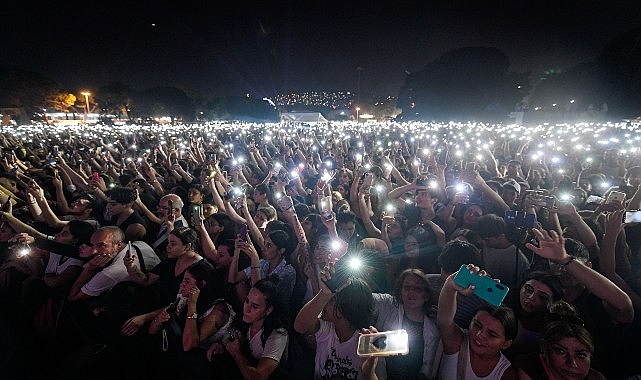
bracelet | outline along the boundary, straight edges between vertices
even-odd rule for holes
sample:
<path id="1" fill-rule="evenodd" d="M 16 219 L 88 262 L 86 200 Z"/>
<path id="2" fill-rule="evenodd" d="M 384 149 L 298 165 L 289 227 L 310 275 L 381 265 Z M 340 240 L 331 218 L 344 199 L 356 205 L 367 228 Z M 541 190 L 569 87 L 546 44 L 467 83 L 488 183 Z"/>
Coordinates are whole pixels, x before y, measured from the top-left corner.
<path id="1" fill-rule="evenodd" d="M 251 266 L 251 269 L 260 269 L 260 266 Z"/>
<path id="2" fill-rule="evenodd" d="M 198 315 L 195 311 L 194 313 L 186 317 L 186 319 L 192 319 L 194 320 L 198 318 Z"/>
<path id="3" fill-rule="evenodd" d="M 567 271 L 567 268 L 569 264 L 573 262 L 576 258 L 575 256 L 571 255 L 570 254 L 568 260 L 564 263 L 560 263 L 560 266 L 564 269 L 562 270 Z"/>

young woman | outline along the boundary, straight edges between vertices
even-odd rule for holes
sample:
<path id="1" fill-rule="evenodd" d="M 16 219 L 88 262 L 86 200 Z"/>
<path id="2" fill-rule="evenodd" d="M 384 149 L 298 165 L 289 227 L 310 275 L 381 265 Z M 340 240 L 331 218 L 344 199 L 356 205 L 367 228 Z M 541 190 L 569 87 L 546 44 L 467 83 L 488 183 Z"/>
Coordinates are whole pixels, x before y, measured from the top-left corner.
<path id="1" fill-rule="evenodd" d="M 374 309 L 374 299 L 368 284 L 360 278 L 355 278 L 340 287 L 335 294 L 326 286 L 324 282 L 320 281 L 320 290 L 299 312 L 294 323 L 294 328 L 298 333 L 308 335 L 313 334 L 315 338 L 315 362 L 314 379 L 334 379 L 338 378 L 361 379 L 359 375 L 361 360 L 356 354 L 359 333 L 361 329 L 371 327 Z M 330 280 L 329 271 L 326 266 L 321 273 L 321 279 Z"/>
<path id="2" fill-rule="evenodd" d="M 208 371 L 204 353 L 201 349 L 207 350 L 213 342 L 222 342 L 227 335 L 234 313 L 230 305 L 217 298 L 219 292 L 216 288 L 215 273 L 215 268 L 204 259 L 191 266 L 185 271 L 178 296 L 173 303 L 159 311 L 152 320 L 149 326 L 149 333 L 153 335 L 161 334 L 161 349 L 169 355 L 159 355 L 166 370 L 179 372 L 182 378 L 186 378 L 184 371 L 189 371 L 193 377 L 206 376 Z"/>
<path id="3" fill-rule="evenodd" d="M 295 244 L 287 233 L 281 230 L 276 230 L 270 232 L 265 238 L 262 254 L 263 259 L 260 259 L 256 249 L 248 235 L 246 241 L 240 238 L 236 239 L 236 246 L 234 256 L 229 269 L 228 282 L 234 284 L 250 279 L 253 286 L 258 280 L 273 276 L 278 278 L 279 295 L 284 305 L 289 302 L 292 294 L 296 278 L 296 270 L 286 259 L 291 253 Z M 250 266 L 238 272 L 238 263 L 241 251 L 249 257 L 251 263 Z"/>
<path id="4" fill-rule="evenodd" d="M 283 315 L 282 305 L 279 300 L 278 289 L 275 283 L 269 279 L 262 279 L 254 284 L 250 290 L 243 306 L 242 322 L 234 323 L 239 331 L 233 332 L 225 344 L 212 344 L 206 355 L 213 364 L 210 368 L 212 374 L 219 378 L 230 379 L 261 380 L 270 378 L 285 359 L 289 336 L 288 331 L 288 326 Z M 225 361 L 225 351 L 233 360 Z"/>
<path id="5" fill-rule="evenodd" d="M 527 353 L 533 351 L 538 352 L 540 339 L 545 317 L 548 313 L 548 308 L 551 303 L 562 299 L 564 295 L 563 289 L 558 277 L 551 273 L 542 271 L 532 271 L 526 275 L 521 285 L 518 295 L 518 301 L 513 303 L 513 309 L 516 315 L 518 324 L 518 332 L 512 344 L 506 353 L 509 358 L 513 358 L 522 353 Z"/>
<path id="6" fill-rule="evenodd" d="M 177 227 L 171 231 L 168 237 L 167 252 L 167 258 L 163 260 L 148 273 L 143 273 L 134 263 L 134 254 L 129 257 L 125 256 L 123 260 L 129 274 L 129 280 L 144 287 L 153 286 L 155 299 L 150 301 L 148 313 L 135 316 L 126 321 L 122 328 L 122 334 L 127 335 L 133 335 L 146 323 L 156 316 L 159 307 L 163 307 L 174 300 L 183 280 L 184 274 L 189 267 L 204 259 L 198 252 L 198 236 L 195 230 L 188 227 Z"/>
<path id="7" fill-rule="evenodd" d="M 474 291 L 472 286 L 465 289 L 455 284 L 454 278 L 458 272 L 454 272 L 446 280 L 439 296 L 437 322 L 443 344 L 443 355 L 441 360 L 440 375 L 441 379 L 475 379 L 480 378 L 489 379 L 517 379 L 517 370 L 501 352 L 510 346 L 517 333 L 517 323 L 513 312 L 510 308 L 503 306 L 497 308 L 487 305 L 478 309 L 471 322 L 468 330 L 464 330 L 457 326 L 454 321 L 457 305 L 456 297 L 458 293 L 469 295 Z M 479 268 L 469 264 L 466 270 L 478 272 Z M 480 275 L 486 275 L 483 270 Z"/>
<path id="8" fill-rule="evenodd" d="M 573 379 L 596 380 L 606 379 L 601 373 L 590 367 L 595 348 L 592 336 L 583 325 L 583 321 L 577 317 L 576 312 L 572 306 L 563 301 L 558 301 L 550 306 L 550 313 L 546 315 L 540 346 L 540 351 L 527 356 L 519 356 L 514 363 L 518 365 L 519 378 L 523 380 L 569 380 Z"/>
<path id="9" fill-rule="evenodd" d="M 429 379 L 433 368 L 435 355 L 440 338 L 435 321 L 428 317 L 436 297 L 430 287 L 426 275 L 419 269 L 406 269 L 400 275 L 393 295 L 387 294 L 374 294 L 374 299 L 377 306 L 378 314 L 376 325 L 380 331 L 404 329 L 409 333 L 409 351 L 407 355 L 385 358 L 387 378 L 392 379 L 418 379 L 424 376 Z"/>

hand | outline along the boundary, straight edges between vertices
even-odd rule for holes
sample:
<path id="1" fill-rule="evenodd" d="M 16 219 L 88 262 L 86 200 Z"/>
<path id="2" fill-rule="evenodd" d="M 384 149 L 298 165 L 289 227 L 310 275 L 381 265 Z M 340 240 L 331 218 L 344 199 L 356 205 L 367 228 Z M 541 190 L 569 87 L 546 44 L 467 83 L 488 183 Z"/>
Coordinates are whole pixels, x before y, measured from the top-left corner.
<path id="1" fill-rule="evenodd" d="M 233 357 L 235 357 L 241 354 L 240 349 L 240 340 L 238 336 L 233 340 L 230 340 L 226 343 L 224 347 L 227 352 Z"/>
<path id="2" fill-rule="evenodd" d="M 144 318 L 141 316 L 134 316 L 126 321 L 123 325 L 121 329 L 121 334 L 125 335 L 130 336 L 134 335 L 144 324 Z"/>
<path id="3" fill-rule="evenodd" d="M 467 296 L 472 294 L 475 288 L 474 284 L 469 286 L 470 287 L 464 288 L 462 287 L 455 282 L 454 279 L 458 273 L 458 271 L 451 274 L 446 280 L 444 286 L 450 289 L 457 291 L 457 292 Z M 469 270 L 471 273 L 476 272 L 481 276 L 486 276 L 487 274 L 485 271 L 480 269 L 479 267 L 472 264 L 468 264 L 465 270 Z"/>
<path id="4" fill-rule="evenodd" d="M 123 262 L 128 272 L 130 272 L 137 267 L 135 264 L 135 255 L 131 255 L 128 251 L 123 258 Z"/>
<path id="5" fill-rule="evenodd" d="M 526 247 L 534 252 L 541 257 L 546 258 L 554 262 L 563 262 L 568 256 L 565 250 L 565 240 L 563 236 L 552 230 L 548 232 L 541 229 L 533 228 L 532 230 L 539 242 L 539 247 L 538 247 L 531 243 L 526 243 Z"/>
<path id="6" fill-rule="evenodd" d="M 200 292 L 200 290 L 198 287 L 194 286 L 189 290 L 188 301 L 190 303 L 193 305 L 196 305 Z"/>
<path id="7" fill-rule="evenodd" d="M 623 228 L 624 224 L 622 222 L 625 214 L 625 210 L 618 210 L 605 214 L 604 232 L 608 234 L 618 235 Z"/>
<path id="8" fill-rule="evenodd" d="M 207 351 L 207 357 L 210 362 L 211 360 L 212 356 L 221 354 L 225 351 L 225 347 L 220 343 L 214 343 L 212 344 L 211 344 Z"/>
<path id="9" fill-rule="evenodd" d="M 96 270 L 101 269 L 109 263 L 111 259 L 112 258 L 110 254 L 99 254 L 97 255 L 96 255 L 87 263 L 87 267 L 91 270 Z"/>

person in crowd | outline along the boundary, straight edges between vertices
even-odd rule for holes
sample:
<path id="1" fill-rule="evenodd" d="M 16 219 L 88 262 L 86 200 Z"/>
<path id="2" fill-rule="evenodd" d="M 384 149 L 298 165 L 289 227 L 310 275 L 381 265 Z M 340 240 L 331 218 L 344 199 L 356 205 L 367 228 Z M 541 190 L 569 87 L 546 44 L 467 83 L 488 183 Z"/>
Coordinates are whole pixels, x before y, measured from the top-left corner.
<path id="1" fill-rule="evenodd" d="M 256 249 L 248 234 L 245 238 L 239 237 L 236 241 L 236 246 L 233 258 L 229 270 L 228 282 L 234 284 L 248 280 L 253 286 L 258 280 L 270 277 L 275 277 L 278 285 L 279 293 L 283 305 L 288 305 L 290 301 L 296 279 L 296 270 L 288 261 L 295 244 L 287 233 L 281 230 L 277 230 L 269 232 L 265 239 L 265 247 L 262 252 L 263 259 L 260 259 Z M 238 266 L 238 262 L 242 252 L 250 258 L 250 266 L 241 270 Z M 245 299 L 241 297 L 239 292 L 239 299 Z"/>
<path id="2" fill-rule="evenodd" d="M 558 274 L 565 293 L 565 300 L 575 308 L 595 340 L 595 356 L 592 365 L 607 377 L 618 378 L 616 374 L 625 368 L 625 364 L 619 361 L 623 356 L 618 354 L 627 348 L 621 347 L 628 325 L 634 320 L 634 310 L 631 299 L 625 292 L 604 276 L 592 269 L 589 254 L 586 249 L 570 251 L 566 250 L 565 238 L 554 231 L 549 231 L 534 229 L 533 231 L 538 241 L 538 247 L 531 243 L 526 243 L 527 247 L 538 255 L 550 261 L 551 269 Z"/>
<path id="3" fill-rule="evenodd" d="M 147 209 L 154 209 L 158 203 L 159 198 L 156 193 L 156 191 L 153 186 L 151 186 L 149 182 L 143 178 L 134 177 L 129 182 L 127 186 L 137 191 L 140 201 L 144 204 Z M 138 210 L 141 214 L 142 214 L 142 210 Z"/>
<path id="4" fill-rule="evenodd" d="M 25 257 L 16 257 L 12 260 L 0 266 L 0 277 L 2 286 L 3 302 L 6 306 L 5 311 L 17 311 L 21 314 L 21 318 L 33 317 L 37 309 L 41 309 L 43 318 L 53 319 L 51 306 L 54 300 L 66 297 L 72 284 L 81 272 L 84 263 L 78 255 L 78 247 L 88 242 L 94 230 L 91 224 L 81 221 L 70 221 L 61 231 L 53 236 L 53 240 L 35 238 L 25 233 L 15 235 L 9 240 L 29 250 Z M 14 300 L 11 303 L 5 296 Z"/>
<path id="5" fill-rule="evenodd" d="M 157 206 L 157 210 L 158 216 L 154 220 L 159 227 L 155 237 L 149 237 L 150 244 L 161 258 L 166 258 L 166 249 L 168 242 L 168 237 L 172 229 L 179 227 L 188 227 L 189 224 L 185 217 L 182 215 L 183 203 L 182 199 L 176 194 L 165 194 L 160 200 Z"/>
<path id="6" fill-rule="evenodd" d="M 593 380 L 606 380 L 605 376 L 591 366 L 595 351 L 594 341 L 589 331 L 584 327 L 584 323 L 577 315 L 572 306 L 563 301 L 558 301 L 549 305 L 550 312 L 546 313 L 540 343 L 540 351 L 536 351 L 528 355 L 520 355 L 515 362 L 518 367 L 519 379 L 526 380 L 547 380 L 551 379 L 560 380 L 580 379 Z"/>
<path id="7" fill-rule="evenodd" d="M 125 240 L 130 241 L 145 241 L 147 237 L 147 224 L 145 220 L 133 207 L 137 197 L 135 190 L 125 187 L 115 187 L 108 189 L 105 193 L 107 205 L 106 208 L 106 218 L 105 225 L 110 225 L 119 227 L 125 234 Z"/>
<path id="8" fill-rule="evenodd" d="M 314 379 L 332 379 L 338 376 L 345 378 L 359 379 L 361 361 L 356 352 L 360 329 L 369 327 L 373 324 L 374 301 L 370 288 L 364 280 L 356 278 L 343 285 L 334 293 L 326 286 L 324 281 L 320 281 L 320 291 L 299 311 L 294 323 L 294 328 L 297 333 L 308 335 L 313 334 L 315 338 L 315 360 Z M 331 278 L 330 266 L 324 268 L 320 278 L 326 281 Z"/>
<path id="9" fill-rule="evenodd" d="M 357 246 L 359 242 L 364 238 L 357 230 L 357 220 L 356 216 L 353 212 L 348 210 L 338 211 L 336 214 L 336 226 L 339 237 L 347 243 L 351 247 Z"/>
<path id="10" fill-rule="evenodd" d="M 435 306 L 436 295 L 431 288 L 425 274 L 419 269 L 406 269 L 400 275 L 393 295 L 376 293 L 373 294 L 376 310 L 377 319 L 375 326 L 382 331 L 404 329 L 408 332 L 409 340 L 409 354 L 385 358 L 385 366 L 386 373 L 383 378 L 396 379 L 409 379 L 429 378 L 435 373 L 434 368 L 439 366 L 434 362 L 440 338 L 433 315 L 432 307 Z"/>
<path id="11" fill-rule="evenodd" d="M 181 281 L 178 296 L 175 301 L 155 314 L 149 325 L 148 332 L 153 335 L 160 335 L 156 347 L 157 356 L 155 366 L 158 376 L 186 379 L 195 379 L 207 377 L 209 371 L 205 353 L 214 342 L 220 344 L 228 338 L 231 325 L 235 314 L 231 306 L 219 297 L 218 283 L 215 278 L 215 268 L 205 260 L 200 260 L 187 268 Z"/>
<path id="12" fill-rule="evenodd" d="M 417 226 L 409 230 L 405 239 L 404 250 L 402 254 L 398 255 L 391 255 L 386 257 L 388 272 L 388 278 L 391 284 L 403 270 L 410 268 L 417 268 L 421 269 L 426 273 L 439 273 L 437 258 L 441 251 L 441 247 L 438 243 L 437 238 L 430 227 Z"/>
<path id="13" fill-rule="evenodd" d="M 164 306 L 175 299 L 187 269 L 203 259 L 198 250 L 198 236 L 195 230 L 185 226 L 175 228 L 169 233 L 167 247 L 167 257 L 149 271 L 143 271 L 136 263 L 136 259 L 133 255 L 125 256 L 123 261 L 128 273 L 128 280 L 143 287 L 152 287 L 153 299 L 149 300 L 144 314 L 134 316 L 126 321 L 121 330 L 124 335 L 133 335 L 146 323 L 156 316 L 157 308 Z M 213 280 L 218 280 L 217 286 L 221 288 L 223 279 L 219 276 L 210 280 L 210 286 L 214 285 Z"/>
<path id="14" fill-rule="evenodd" d="M 512 310 L 506 306 L 494 307 L 489 305 L 480 307 L 474 316 L 467 331 L 456 325 L 454 318 L 457 307 L 457 294 L 470 295 L 473 291 L 472 285 L 465 290 L 453 281 L 458 271 L 448 276 L 441 291 L 438 303 L 437 323 L 443 343 L 443 354 L 440 367 L 440 377 L 444 379 L 462 378 L 467 379 L 481 378 L 492 379 L 517 379 L 517 370 L 502 352 L 510 346 L 517 333 L 517 322 Z M 479 268 L 473 265 L 460 269 L 479 272 Z M 486 275 L 483 271 L 479 275 Z"/>
<path id="15" fill-rule="evenodd" d="M 440 294 L 447 278 L 453 273 L 455 273 L 464 265 L 472 264 L 479 267 L 483 266 L 479 249 L 473 245 L 463 240 L 452 240 L 445 245 L 438 258 L 438 262 L 440 269 L 440 273 L 436 274 L 425 274 L 431 289 L 436 294 Z M 457 294 L 457 304 L 456 313 L 454 319 L 455 323 L 462 328 L 467 328 L 478 308 L 484 303 L 476 294 L 469 295 Z"/>
<path id="16" fill-rule="evenodd" d="M 503 218 L 495 214 L 489 214 L 481 217 L 475 230 L 479 235 L 483 242 L 483 248 L 481 252 L 484 265 L 484 269 L 494 277 L 498 278 L 511 289 L 516 289 L 521 282 L 524 275 L 530 266 L 530 262 L 520 248 L 514 243 L 507 225 Z"/>
<path id="17" fill-rule="evenodd" d="M 278 286 L 270 279 L 261 279 L 252 286 L 243 305 L 242 319 L 237 317 L 234 323 L 236 330 L 232 330 L 229 338 L 220 343 L 213 343 L 207 351 L 207 357 L 212 361 L 211 372 L 212 376 L 221 376 L 226 379 L 236 379 L 255 380 L 275 378 L 279 368 L 287 367 L 284 364 L 287 359 L 290 326 L 278 294 Z M 227 353 L 232 360 L 224 361 L 223 353 Z"/>
<path id="18" fill-rule="evenodd" d="M 557 276 L 548 271 L 532 271 L 527 273 L 523 280 L 518 295 L 518 302 L 513 302 L 512 308 L 515 312 L 518 324 L 518 333 L 509 349 L 507 350 L 506 355 L 511 359 L 522 353 L 526 353 L 538 350 L 545 318 L 548 312 L 548 308 L 552 303 L 563 299 L 564 295 L 564 290 Z"/>

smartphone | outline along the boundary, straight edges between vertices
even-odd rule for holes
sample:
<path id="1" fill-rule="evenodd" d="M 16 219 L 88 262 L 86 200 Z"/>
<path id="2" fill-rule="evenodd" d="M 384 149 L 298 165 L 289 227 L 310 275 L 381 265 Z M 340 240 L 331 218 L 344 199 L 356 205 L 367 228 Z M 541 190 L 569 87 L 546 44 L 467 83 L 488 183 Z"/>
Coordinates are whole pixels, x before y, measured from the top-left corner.
<path id="1" fill-rule="evenodd" d="M 626 194 L 622 192 L 618 191 L 611 191 L 608 197 L 606 202 L 607 204 L 612 203 L 615 201 L 622 202 L 623 202 L 626 196 Z"/>
<path id="2" fill-rule="evenodd" d="M 320 204 L 320 213 L 322 218 L 326 221 L 330 221 L 333 219 L 332 206 L 332 197 L 330 196 L 326 196 L 321 199 Z"/>
<path id="3" fill-rule="evenodd" d="M 129 257 L 131 254 L 132 244 L 130 240 L 128 243 L 128 248 L 126 253 Z"/>
<path id="4" fill-rule="evenodd" d="M 437 163 L 441 165 L 445 165 L 447 164 L 448 156 L 448 151 L 446 150 L 440 150 L 442 151 L 438 153 L 436 159 Z"/>
<path id="5" fill-rule="evenodd" d="M 173 200 L 168 200 L 168 212 L 167 216 L 168 220 L 173 220 L 174 218 L 174 209 Z"/>
<path id="6" fill-rule="evenodd" d="M 94 172 L 93 175 L 93 179 L 95 180 L 99 180 L 100 178 L 100 176 L 98 172 Z"/>
<path id="7" fill-rule="evenodd" d="M 467 162 L 465 168 L 466 171 L 474 171 L 475 169 L 475 163 L 473 162 Z"/>
<path id="8" fill-rule="evenodd" d="M 166 310 L 170 317 L 173 317 L 177 309 L 180 300 L 179 296 L 177 299 L 168 306 Z"/>
<path id="9" fill-rule="evenodd" d="M 334 268 L 334 272 L 329 280 L 325 281 L 324 279 L 323 281 L 326 285 L 332 292 L 336 292 L 337 289 L 347 282 L 348 279 L 352 276 L 354 269 L 350 267 L 347 258 L 346 260 L 344 256 L 335 262 Z"/>
<path id="10" fill-rule="evenodd" d="M 203 214 L 202 209 L 202 205 L 193 205 L 193 211 L 192 215 L 194 222 L 195 226 L 201 226 L 202 224 L 202 216 Z"/>
<path id="11" fill-rule="evenodd" d="M 357 350 L 357 355 L 361 357 L 378 356 L 386 356 L 405 355 L 409 353 L 408 334 L 405 329 L 380 332 L 371 334 L 363 334 L 359 336 Z"/>
<path id="12" fill-rule="evenodd" d="M 248 228 L 246 223 L 243 223 L 240 228 L 240 232 L 239 233 L 241 240 L 246 241 L 248 241 Z"/>
<path id="13" fill-rule="evenodd" d="M 478 274 L 478 272 L 471 273 L 466 264 L 462 265 L 454 279 L 455 283 L 464 288 L 475 285 L 474 294 L 492 305 L 497 307 L 500 306 L 509 290 L 507 286 L 487 276 L 482 276 Z"/>
<path id="14" fill-rule="evenodd" d="M 58 167 L 57 166 L 57 160 L 55 155 L 50 155 L 49 158 L 49 165 L 54 168 Z"/>
<path id="15" fill-rule="evenodd" d="M 281 211 L 285 211 L 288 210 L 293 207 L 292 197 L 286 195 L 282 195 L 277 201 L 277 204 L 281 210 Z"/>
<path id="16" fill-rule="evenodd" d="M 623 223 L 628 223 L 637 222 L 637 223 L 641 222 L 641 211 L 639 210 L 629 210 L 625 212 Z"/>
<path id="17" fill-rule="evenodd" d="M 1 211 L 6 212 L 8 212 L 10 208 L 11 204 L 12 195 L 9 195 L 7 198 L 6 202 L 2 205 L 2 207 Z"/>
<path id="18" fill-rule="evenodd" d="M 428 180 L 426 176 L 422 175 L 417 178 L 416 183 L 417 186 L 427 186 L 428 184 Z"/>

